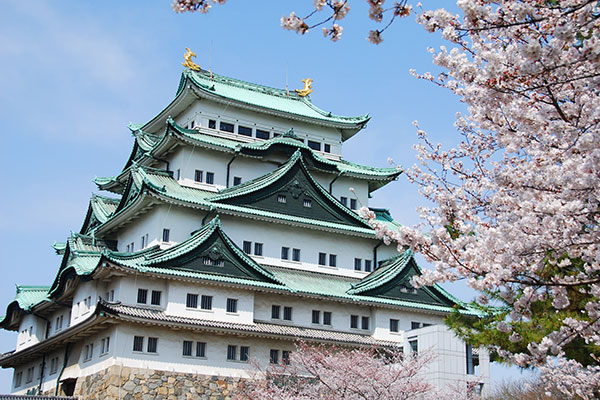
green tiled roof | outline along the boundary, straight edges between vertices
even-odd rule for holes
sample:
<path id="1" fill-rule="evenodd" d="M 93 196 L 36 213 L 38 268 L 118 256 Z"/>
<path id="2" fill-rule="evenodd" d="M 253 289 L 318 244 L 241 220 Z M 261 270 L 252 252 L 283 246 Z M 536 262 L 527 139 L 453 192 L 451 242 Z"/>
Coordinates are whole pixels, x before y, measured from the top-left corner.
<path id="1" fill-rule="evenodd" d="M 406 266 L 413 256 L 413 252 L 411 250 L 407 250 L 403 253 L 385 261 L 380 266 L 359 282 L 355 283 L 349 291 L 350 294 L 358 294 L 382 285 L 395 278 Z"/>
<path id="2" fill-rule="evenodd" d="M 28 311 L 36 305 L 44 301 L 48 300 L 48 294 L 49 286 L 27 286 L 17 285 L 16 290 L 16 296 L 14 301 L 16 301 L 21 309 Z"/>
<path id="3" fill-rule="evenodd" d="M 399 222 L 395 221 L 391 215 L 389 209 L 381 208 L 375 208 L 369 207 L 369 210 L 373 211 L 376 217 L 376 221 L 386 224 L 391 230 L 396 230 L 402 226 Z"/>

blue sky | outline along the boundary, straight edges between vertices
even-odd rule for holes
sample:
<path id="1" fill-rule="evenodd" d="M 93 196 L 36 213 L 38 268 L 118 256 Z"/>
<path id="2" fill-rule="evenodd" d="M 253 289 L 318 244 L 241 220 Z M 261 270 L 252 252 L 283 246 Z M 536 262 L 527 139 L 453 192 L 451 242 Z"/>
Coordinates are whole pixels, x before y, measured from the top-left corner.
<path id="1" fill-rule="evenodd" d="M 370 45 L 364 38 L 377 25 L 367 18 L 366 2 L 353 0 L 351 13 L 341 22 L 345 29 L 340 43 L 324 39 L 319 29 L 304 36 L 281 30 L 279 19 L 292 10 L 304 15 L 313 3 L 308 0 L 292 0 L 284 2 L 231 0 L 224 6 L 215 5 L 209 14 L 174 14 L 168 1 L 35 1 L 6 0 L 0 4 L 0 116 L 2 121 L 0 223 L 0 316 L 14 296 L 15 284 L 51 284 L 60 262 L 50 245 L 81 229 L 90 194 L 96 190 L 92 178 L 119 173 L 129 154 L 133 140 L 126 126 L 130 122 L 146 123 L 173 98 L 182 68 L 182 56 L 187 46 L 196 51 L 198 64 L 220 74 L 275 87 L 285 88 L 287 71 L 290 89 L 302 87 L 301 79 L 308 77 L 314 79 L 312 101 L 324 110 L 343 115 L 372 115 L 369 126 L 345 145 L 344 158 L 367 165 L 386 166 L 388 156 L 405 167 L 415 163 L 416 130 L 410 123 L 417 119 L 436 141 L 452 144 L 456 137 L 453 127 L 455 113 L 466 109 L 450 92 L 409 75 L 409 69 L 436 72 L 426 48 L 444 44 L 437 35 L 428 34 L 414 22 L 414 16 L 397 22 L 386 32 L 381 46 Z M 375 193 L 371 205 L 390 208 L 396 219 L 409 226 L 419 222 L 415 207 L 425 204 L 416 187 L 402 178 Z M 16 333 L 0 331 L 0 353 L 14 349 Z M 0 394 L 10 391 L 11 370 L 0 370 Z M 460 284 L 449 287 L 457 296 L 470 300 L 472 294 Z M 520 374 L 513 369 L 494 368 L 495 378 Z M 449 6 L 447 1 L 423 1 L 426 7 Z"/>

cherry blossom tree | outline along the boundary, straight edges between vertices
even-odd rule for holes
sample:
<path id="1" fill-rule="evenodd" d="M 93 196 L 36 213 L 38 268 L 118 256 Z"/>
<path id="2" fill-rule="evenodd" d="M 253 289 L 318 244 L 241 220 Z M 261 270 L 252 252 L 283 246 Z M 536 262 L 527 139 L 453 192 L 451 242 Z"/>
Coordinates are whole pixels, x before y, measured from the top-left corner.
<path id="1" fill-rule="evenodd" d="M 351 349 L 320 345 L 315 346 L 300 342 L 295 351 L 290 353 L 289 362 L 270 364 L 265 369 L 258 364 L 256 375 L 239 388 L 235 396 L 238 400 L 281 400 L 292 399 L 303 400 L 342 399 L 351 400 L 355 399 L 368 400 L 434 399 L 438 397 L 433 387 L 422 378 L 423 369 L 432 357 L 429 353 L 404 356 L 399 350 L 389 349 L 384 351 L 373 348 L 361 349 Z"/>

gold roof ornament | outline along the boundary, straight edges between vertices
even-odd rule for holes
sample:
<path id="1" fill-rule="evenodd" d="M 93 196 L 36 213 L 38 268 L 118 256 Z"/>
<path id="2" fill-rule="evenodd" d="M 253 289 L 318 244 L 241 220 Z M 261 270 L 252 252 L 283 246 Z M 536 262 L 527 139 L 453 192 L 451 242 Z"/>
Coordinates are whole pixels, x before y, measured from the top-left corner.
<path id="1" fill-rule="evenodd" d="M 196 71 L 200 71 L 201 67 L 192 61 L 192 57 L 196 57 L 196 55 L 193 51 L 188 48 L 186 48 L 186 53 L 184 54 L 184 58 L 185 62 L 182 63 L 183 66 L 192 70 Z"/>
<path id="2" fill-rule="evenodd" d="M 312 84 L 313 80 L 310 78 L 305 78 L 307 79 L 303 79 L 300 81 L 304 82 L 304 88 L 302 89 L 295 89 L 295 91 L 299 96 L 304 97 L 308 96 L 309 94 L 313 92 L 312 88 Z"/>

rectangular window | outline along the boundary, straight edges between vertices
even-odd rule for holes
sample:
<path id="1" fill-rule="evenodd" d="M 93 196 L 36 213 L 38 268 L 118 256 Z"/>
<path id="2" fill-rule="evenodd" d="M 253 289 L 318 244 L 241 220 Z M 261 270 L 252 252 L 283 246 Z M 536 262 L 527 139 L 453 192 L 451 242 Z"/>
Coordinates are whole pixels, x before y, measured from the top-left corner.
<path id="1" fill-rule="evenodd" d="M 372 265 L 371 260 L 364 260 L 364 268 L 365 272 L 371 272 L 372 268 Z"/>
<path id="2" fill-rule="evenodd" d="M 229 298 L 227 299 L 226 308 L 227 312 L 232 313 L 237 313 L 238 311 L 238 300 L 236 299 Z"/>
<path id="3" fill-rule="evenodd" d="M 279 350 L 271 349 L 270 352 L 270 363 L 273 364 L 278 364 L 279 362 Z"/>
<path id="4" fill-rule="evenodd" d="M 177 169 L 176 174 L 176 180 L 180 180 L 181 176 L 181 172 L 180 169 Z"/>
<path id="5" fill-rule="evenodd" d="M 318 258 L 318 264 L 321 265 L 326 265 L 326 261 L 327 255 L 328 254 L 320 252 Z"/>
<path id="6" fill-rule="evenodd" d="M 114 290 L 111 290 L 109 293 L 108 300 L 110 301 L 114 301 L 114 292 L 115 294 Z"/>
<path id="7" fill-rule="evenodd" d="M 22 382 L 22 376 L 23 374 L 21 370 L 20 372 L 16 373 L 15 376 L 15 382 L 14 386 L 17 387 L 21 386 Z"/>
<path id="8" fill-rule="evenodd" d="M 390 319 L 390 332 L 399 332 L 399 320 L 397 319 Z"/>
<path id="9" fill-rule="evenodd" d="M 290 361 L 290 351 L 283 350 L 282 353 L 282 364 L 287 365 L 289 365 Z"/>
<path id="10" fill-rule="evenodd" d="M 212 172 L 206 172 L 206 182 L 204 183 L 210 184 L 214 184 L 214 173 Z"/>
<path id="11" fill-rule="evenodd" d="M 165 242 L 169 242 L 170 236 L 170 229 L 165 229 L 167 228 L 163 229 L 162 237 L 162 241 Z"/>
<path id="12" fill-rule="evenodd" d="M 234 125 L 230 123 L 222 122 L 221 120 L 219 127 L 220 125 L 220 130 L 223 131 L 233 133 L 234 131 Z"/>
<path id="13" fill-rule="evenodd" d="M 213 297 L 212 296 L 202 295 L 201 298 L 201 309 L 206 310 L 212 310 L 212 301 Z"/>
<path id="14" fill-rule="evenodd" d="M 422 326 L 423 327 L 431 326 L 433 324 L 427 323 L 423 323 Z"/>
<path id="15" fill-rule="evenodd" d="M 194 178 L 195 182 L 202 182 L 203 180 L 203 171 L 201 170 L 195 170 L 195 173 Z"/>
<path id="16" fill-rule="evenodd" d="M 153 337 L 149 337 L 148 339 L 147 352 L 150 353 L 157 353 L 157 346 L 158 338 Z"/>
<path id="17" fill-rule="evenodd" d="M 357 271 L 361 271 L 362 269 L 362 259 L 358 258 L 355 258 L 354 261 L 354 269 Z"/>
<path id="18" fill-rule="evenodd" d="M 277 201 L 280 203 L 285 204 L 287 201 L 287 199 L 285 195 L 279 194 L 277 197 Z"/>
<path id="19" fill-rule="evenodd" d="M 186 303 L 186 307 L 189 308 L 197 308 L 198 306 L 198 294 L 192 294 L 188 293 L 187 296 Z"/>
<path id="20" fill-rule="evenodd" d="M 311 149 L 319 151 L 321 150 L 321 143 L 316 141 L 308 140 L 307 144 Z"/>
<path id="21" fill-rule="evenodd" d="M 332 313 L 327 311 L 324 311 L 323 314 L 323 324 L 328 326 L 332 325 Z"/>
<path id="22" fill-rule="evenodd" d="M 312 323 L 315 324 L 319 324 L 320 322 L 320 311 L 318 310 L 312 310 Z"/>
<path id="23" fill-rule="evenodd" d="M 422 324 L 419 322 L 411 321 L 411 329 L 418 329 L 422 327 Z"/>
<path id="24" fill-rule="evenodd" d="M 303 206 L 307 208 L 311 208 L 312 206 L 312 200 L 310 199 L 304 199 L 303 202 Z"/>
<path id="25" fill-rule="evenodd" d="M 133 347 L 133 351 L 141 352 L 143 351 L 144 337 L 138 336 L 134 336 Z"/>
<path id="26" fill-rule="evenodd" d="M 289 258 L 289 247 L 282 247 L 281 250 L 281 259 L 286 260 L 290 259 Z"/>
<path id="27" fill-rule="evenodd" d="M 331 152 L 331 148 L 330 144 L 324 144 L 324 152 L 329 153 Z"/>
<path id="28" fill-rule="evenodd" d="M 236 360 L 237 358 L 237 346 L 232 345 L 228 345 L 227 350 L 227 360 Z"/>
<path id="29" fill-rule="evenodd" d="M 416 340 L 409 340 L 409 344 L 411 352 L 418 353 L 418 341 Z"/>
<path id="30" fill-rule="evenodd" d="M 262 256 L 263 254 L 263 245 L 264 244 L 256 242 L 254 248 L 255 249 L 254 254 L 258 256 Z"/>
<path id="31" fill-rule="evenodd" d="M 352 210 L 356 210 L 357 208 L 357 200 L 353 198 L 351 199 L 350 200 L 350 207 Z"/>
<path id="32" fill-rule="evenodd" d="M 34 369 L 34 367 L 31 367 L 27 369 L 26 383 L 29 383 L 33 381 Z"/>
<path id="33" fill-rule="evenodd" d="M 55 327 L 55 331 L 58 331 L 60 329 L 59 326 L 59 321 L 60 317 L 57 317 L 56 320 Z"/>
<path id="34" fill-rule="evenodd" d="M 301 253 L 300 249 L 298 249 L 294 248 L 292 254 L 292 260 L 295 261 L 300 261 L 300 257 Z"/>
<path id="35" fill-rule="evenodd" d="M 161 303 L 161 291 L 152 290 L 151 297 L 151 305 L 160 305 Z"/>
<path id="36" fill-rule="evenodd" d="M 467 344 L 466 347 L 466 373 L 470 375 L 473 375 L 475 371 L 474 372 L 473 357 L 472 348 L 471 346 Z"/>
<path id="37" fill-rule="evenodd" d="M 350 327 L 356 329 L 358 329 L 358 321 L 359 317 L 356 315 L 351 315 L 350 318 Z"/>
<path id="38" fill-rule="evenodd" d="M 240 346 L 240 361 L 248 361 L 249 357 L 249 347 L 247 346 Z"/>
<path id="39" fill-rule="evenodd" d="M 278 305 L 272 305 L 272 313 L 271 318 L 274 319 L 280 319 L 280 311 L 281 307 Z"/>
<path id="40" fill-rule="evenodd" d="M 189 129 L 194 129 L 195 125 L 195 121 L 193 120 L 191 121 L 190 121 L 188 125 L 189 127 Z"/>
<path id="41" fill-rule="evenodd" d="M 369 317 L 363 316 L 361 320 L 361 328 L 365 330 L 368 330 L 369 328 Z"/>
<path id="42" fill-rule="evenodd" d="M 243 251 L 247 254 L 251 254 L 252 250 L 252 242 L 248 241 L 244 241 L 243 244 Z"/>
<path id="43" fill-rule="evenodd" d="M 270 136 L 270 132 L 258 129 L 256 129 L 256 137 L 262 139 L 269 139 Z"/>
<path id="44" fill-rule="evenodd" d="M 141 239 L 141 243 L 140 241 L 141 247 L 140 247 L 141 249 L 145 248 L 145 236 L 142 236 Z"/>
<path id="45" fill-rule="evenodd" d="M 342 196 L 341 198 L 340 196 L 340 201 L 342 205 L 347 206 L 347 199 L 348 201 L 347 197 Z"/>
<path id="46" fill-rule="evenodd" d="M 137 299 L 137 303 L 141 304 L 145 304 L 147 303 L 147 299 L 148 291 L 147 289 L 138 289 Z"/>
<path id="47" fill-rule="evenodd" d="M 233 181 L 233 185 L 236 186 L 241 184 L 242 182 L 242 178 L 240 177 L 234 177 Z"/>
<path id="48" fill-rule="evenodd" d="M 196 357 L 206 357 L 206 343 L 204 342 L 197 342 L 196 345 Z"/>
<path id="49" fill-rule="evenodd" d="M 134 244 L 134 242 L 133 242 L 131 243 L 130 244 L 131 252 L 133 252 L 135 247 Z"/>
<path id="50" fill-rule="evenodd" d="M 329 266 L 336 267 L 337 261 L 337 256 L 334 254 L 330 254 L 329 257 Z"/>
<path id="51" fill-rule="evenodd" d="M 283 319 L 289 321 L 293 320 L 292 319 L 292 307 L 286 307 L 288 306 L 284 307 L 283 315 Z"/>
<path id="52" fill-rule="evenodd" d="M 208 123 L 208 128 L 212 129 L 216 129 L 216 121 L 214 120 L 209 120 Z"/>
<path id="53" fill-rule="evenodd" d="M 248 136 L 252 136 L 252 128 L 243 126 L 238 126 L 238 134 Z"/>
<path id="54" fill-rule="evenodd" d="M 183 343 L 183 348 L 182 355 L 185 356 L 191 356 L 192 354 L 192 350 L 193 342 L 184 340 Z"/>

